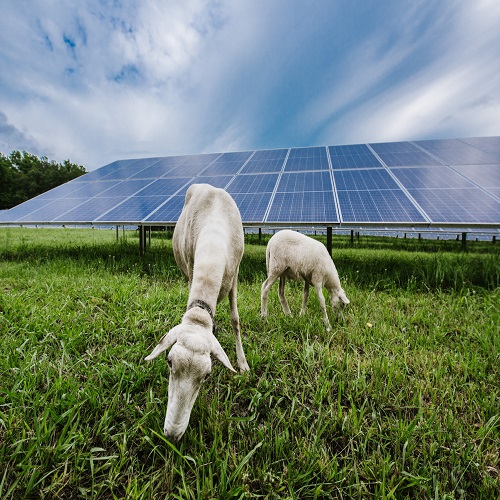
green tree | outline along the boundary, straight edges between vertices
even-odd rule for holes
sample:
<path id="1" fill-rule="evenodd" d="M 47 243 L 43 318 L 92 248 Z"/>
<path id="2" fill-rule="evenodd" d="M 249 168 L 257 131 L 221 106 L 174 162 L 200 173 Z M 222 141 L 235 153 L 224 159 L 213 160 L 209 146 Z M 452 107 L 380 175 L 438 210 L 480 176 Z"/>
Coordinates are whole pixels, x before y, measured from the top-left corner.
<path id="1" fill-rule="evenodd" d="M 86 173 L 86 169 L 82 166 L 73 163 L 67 160 L 60 164 L 53 161 L 49 161 L 47 157 L 38 157 L 25 151 L 13 151 L 8 157 L 0 152 L 0 209 L 8 209 L 23 202 Z"/>

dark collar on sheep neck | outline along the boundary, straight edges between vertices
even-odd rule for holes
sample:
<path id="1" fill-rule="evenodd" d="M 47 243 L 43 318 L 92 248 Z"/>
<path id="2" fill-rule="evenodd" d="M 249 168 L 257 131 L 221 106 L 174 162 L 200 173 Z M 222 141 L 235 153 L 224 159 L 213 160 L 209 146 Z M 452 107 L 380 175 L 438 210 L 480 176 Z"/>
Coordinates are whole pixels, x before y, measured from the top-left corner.
<path id="1" fill-rule="evenodd" d="M 196 299 L 191 302 L 188 306 L 187 310 L 189 310 L 195 307 L 198 307 L 204 309 L 210 316 L 213 322 L 214 316 L 212 310 L 208 304 L 202 300 Z"/>

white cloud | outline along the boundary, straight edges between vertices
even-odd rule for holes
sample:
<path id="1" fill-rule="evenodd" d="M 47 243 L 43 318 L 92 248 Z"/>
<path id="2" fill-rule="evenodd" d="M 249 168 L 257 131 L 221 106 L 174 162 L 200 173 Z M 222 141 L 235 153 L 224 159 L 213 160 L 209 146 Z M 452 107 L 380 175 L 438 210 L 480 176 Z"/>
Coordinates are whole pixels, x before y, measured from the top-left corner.
<path id="1" fill-rule="evenodd" d="M 8 154 L 14 150 L 27 150 L 33 154 L 39 154 L 39 147 L 35 140 L 29 134 L 18 129 L 10 123 L 9 123 L 6 115 L 0 111 L 0 152 L 6 152 L 3 154 Z"/>
<path id="2" fill-rule="evenodd" d="M 104 11 L 100 2 L 90 2 L 75 8 L 60 7 L 46 12 L 41 7 L 18 23 L 19 36 L 12 43 L 11 67 L 17 87 L 8 89 L 10 99 L 0 99 L 0 105 L 12 123 L 23 125 L 29 120 L 29 128 L 39 143 L 63 156 L 70 155 L 95 167 L 102 163 L 103 152 L 125 155 L 138 153 L 145 154 L 156 152 L 163 145 L 163 154 L 173 149 L 181 151 L 187 147 L 181 133 L 193 119 L 189 102 L 185 102 L 186 76 L 199 59 L 203 48 L 203 39 L 207 40 L 217 28 L 217 8 L 201 1 L 179 3 L 141 2 L 139 9 L 116 9 L 112 12 Z M 12 62 L 20 53 L 22 58 L 17 66 Z M 11 17 L 19 19 L 15 12 L 11 12 Z"/>
<path id="3" fill-rule="evenodd" d="M 9 70 L 0 74 L 0 110 L 11 132 L 0 145 L 8 154 L 11 144 L 24 143 L 27 149 L 40 144 L 40 152 L 58 161 L 66 159 L 94 168 L 119 158 L 251 149 L 256 148 L 385 140 L 474 131 L 471 135 L 496 128 L 500 97 L 496 84 L 500 79 L 498 60 L 500 9 L 495 1 L 461 2 L 448 1 L 429 6 L 424 2 L 405 4 L 389 2 L 373 7 L 368 21 L 364 9 L 318 0 L 313 4 L 295 3 L 292 9 L 286 0 L 268 2 L 217 0 L 188 0 L 184 2 L 157 0 L 109 2 L 90 0 L 69 4 L 60 0 L 6 2 L 0 21 L 0 63 Z"/>
<path id="4" fill-rule="evenodd" d="M 441 15 L 437 25 L 441 30 L 441 36 L 434 39 L 432 48 L 436 57 L 417 71 L 413 71 L 405 78 L 383 86 L 375 95 L 347 109 L 346 113 L 325 127 L 321 136 L 325 141 L 338 143 L 391 141 L 424 138 L 475 135 L 498 135 L 500 131 L 498 120 L 500 109 L 500 61 L 497 54 L 500 43 L 500 33 L 497 28 L 500 21 L 500 9 L 488 2 L 460 3 L 461 10 L 456 10 L 453 15 Z M 380 73 L 378 64 L 369 66 L 369 72 L 374 74 L 373 82 L 389 78 L 395 65 L 389 64 L 381 66 L 387 74 Z M 348 89 L 357 87 L 352 82 L 353 77 L 344 84 Z M 371 82 L 368 86 L 358 85 L 362 92 L 369 93 Z"/>

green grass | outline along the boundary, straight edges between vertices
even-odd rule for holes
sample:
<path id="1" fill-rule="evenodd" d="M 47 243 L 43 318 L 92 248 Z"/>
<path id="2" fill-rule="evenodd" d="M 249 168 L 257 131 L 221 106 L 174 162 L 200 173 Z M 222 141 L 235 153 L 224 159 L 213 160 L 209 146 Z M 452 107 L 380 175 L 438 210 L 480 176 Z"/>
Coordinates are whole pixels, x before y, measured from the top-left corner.
<path id="1" fill-rule="evenodd" d="M 138 240 L 131 232 L 117 244 L 114 231 L 93 230 L 0 228 L 0 337 L 3 347 L 0 359 L 0 499 L 39 498 L 179 498 L 450 498 L 500 498 L 500 444 L 500 247 L 491 243 L 469 242 L 464 252 L 459 242 L 423 242 L 363 237 L 351 247 L 349 238 L 334 236 L 334 259 L 351 304 L 337 318 L 329 311 L 334 332 L 325 332 L 315 294 L 311 293 L 307 314 L 299 318 L 302 285 L 289 282 L 286 291 L 294 318 L 283 316 L 274 285 L 270 293 L 268 322 L 259 317 L 260 286 L 265 277 L 265 245 L 248 244 L 240 270 L 239 303 L 244 348 L 252 372 L 235 376 L 216 362 L 196 401 L 185 437 L 174 445 L 162 435 L 168 388 L 168 368 L 164 356 L 151 363 L 142 361 L 163 334 L 180 321 L 187 301 L 187 287 L 174 261 L 169 238 L 155 236 L 145 257 L 138 256 Z M 234 364 L 236 359 L 226 300 L 216 310 L 220 341 Z"/>

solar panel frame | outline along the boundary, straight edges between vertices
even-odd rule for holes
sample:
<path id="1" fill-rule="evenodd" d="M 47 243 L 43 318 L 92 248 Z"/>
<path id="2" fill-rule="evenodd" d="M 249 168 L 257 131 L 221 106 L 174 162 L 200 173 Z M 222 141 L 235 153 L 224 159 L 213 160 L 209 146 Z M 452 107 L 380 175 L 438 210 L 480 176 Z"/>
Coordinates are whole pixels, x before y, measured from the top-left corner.
<path id="1" fill-rule="evenodd" d="M 227 190 L 238 203 L 245 225 L 273 225 L 286 224 L 291 226 L 320 225 L 346 227 L 365 225 L 426 225 L 430 227 L 500 227 L 500 137 L 489 137 L 408 142 L 309 147 L 118 160 L 56 188 L 0 214 L 0 223 L 5 224 L 175 224 L 183 205 L 186 191 L 192 183 L 207 183 Z M 462 211 L 454 208 L 453 198 L 461 201 Z"/>

